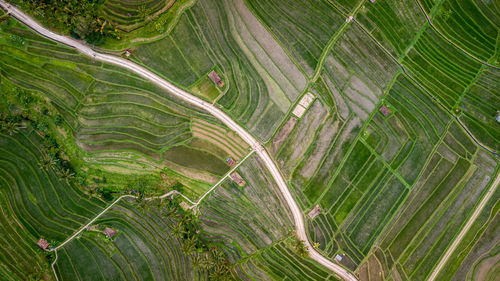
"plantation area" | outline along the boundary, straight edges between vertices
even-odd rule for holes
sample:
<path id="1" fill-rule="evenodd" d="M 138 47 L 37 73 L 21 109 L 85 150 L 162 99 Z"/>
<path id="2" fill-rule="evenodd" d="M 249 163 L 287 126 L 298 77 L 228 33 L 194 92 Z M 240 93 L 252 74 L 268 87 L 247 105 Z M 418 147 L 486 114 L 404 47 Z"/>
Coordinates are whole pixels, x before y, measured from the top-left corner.
<path id="1" fill-rule="evenodd" d="M 90 229 L 58 251 L 58 259 L 55 267 L 58 274 L 59 280 L 72 280 L 83 279 L 91 275 L 93 280 L 217 280 L 214 274 L 222 274 L 212 268 L 218 259 L 224 259 L 223 255 L 215 248 L 202 252 L 201 242 L 196 240 L 195 236 L 186 237 L 187 233 L 196 229 L 190 229 L 191 217 L 186 214 L 178 213 L 174 204 L 168 200 L 164 201 L 156 200 L 137 202 L 134 198 L 119 203 L 93 224 Z M 117 235 L 108 239 L 102 232 L 105 226 L 117 231 Z"/>
<path id="2" fill-rule="evenodd" d="M 102 210 L 105 206 L 105 202 L 99 199 L 89 197 L 73 184 L 69 184 L 52 168 L 44 169 L 43 160 L 47 153 L 43 148 L 43 139 L 35 134 L 25 136 L 19 133 L 11 135 L 1 133 L 0 138 L 0 206 L 1 210 L 0 219 L 1 239 L 3 246 L 3 250 L 0 254 L 0 277 L 5 280 L 25 280 L 29 278 L 36 280 L 52 280 L 53 276 L 48 266 L 48 262 L 54 257 L 46 259 L 46 254 L 41 251 L 36 244 L 39 238 L 45 238 L 49 243 L 51 248 L 57 246 L 76 230 Z"/>
<path id="3" fill-rule="evenodd" d="M 169 36 L 157 41 L 137 46 L 134 51 L 133 58 L 153 69 L 175 83 L 197 92 L 198 85 L 212 69 L 216 69 L 226 85 L 218 98 L 216 93 L 208 98 L 212 100 L 217 96 L 217 103 L 236 120 L 243 125 L 252 133 L 266 142 L 283 119 L 289 108 L 298 98 L 304 89 L 307 81 L 301 69 L 289 58 L 284 50 L 244 4 L 243 0 L 230 0 L 224 1 L 200 0 L 183 15 Z"/>
<path id="4" fill-rule="evenodd" d="M 115 187 L 133 182 L 135 178 L 145 178 L 149 182 L 160 182 L 160 172 L 185 186 L 187 195 L 196 198 L 229 169 L 225 162 L 227 156 L 239 159 L 248 152 L 247 147 L 236 135 L 228 139 L 226 135 L 227 130 L 208 115 L 166 95 L 163 91 L 135 75 L 109 65 L 104 65 L 79 55 L 75 51 L 60 45 L 56 45 L 30 32 L 11 20 L 2 24 L 2 36 L 0 40 L 1 72 L 4 89 L 11 92 L 12 97 L 16 95 L 16 87 L 21 87 L 41 93 L 39 99 L 49 99 L 61 119 L 62 129 L 55 133 L 72 136 L 68 140 L 64 137 L 69 155 L 76 166 L 89 168 L 89 180 L 96 180 Z M 36 104 L 31 97 L 23 106 L 33 107 L 29 110 L 35 111 Z M 201 129 L 192 125 L 195 119 L 204 124 Z M 122 174 L 133 175 L 126 178 L 121 177 Z M 13 101 L 5 100 L 6 106 Z"/>
<path id="5" fill-rule="evenodd" d="M 498 71 L 475 60 L 448 41 L 426 24 L 425 16 L 416 1 L 377 1 L 362 6 L 357 13 L 359 22 L 348 26 L 333 45 L 317 80 L 308 90 L 316 94 L 318 98 L 299 121 L 293 116 L 280 127 L 269 146 L 293 190 L 307 220 L 311 243 L 317 242 L 322 253 L 332 259 L 337 255 L 342 256 L 341 264 L 359 274 L 360 280 L 425 280 L 429 275 L 488 189 L 498 173 L 498 159 L 475 142 L 479 142 L 487 149 L 498 152 L 498 124 L 495 119 L 500 101 L 498 97 Z M 473 246 L 460 253 L 445 277 L 436 280 L 460 279 L 468 272 L 475 275 L 483 263 L 482 276 L 496 276 L 496 269 L 486 270 L 486 266 L 493 266 L 497 259 L 494 239 L 487 235 L 496 229 L 493 217 L 483 219 L 483 228 L 488 228 L 490 232 L 485 232 L 484 247 L 475 249 L 483 258 L 469 256 L 470 263 L 461 263 Z M 320 211 L 313 219 L 307 215 L 317 204 Z M 340 3 L 333 3 L 340 13 L 347 14 L 346 8 Z"/>
<path id="6" fill-rule="evenodd" d="M 246 183 L 244 187 L 239 186 L 228 179 L 213 193 L 208 196 L 199 209 L 199 217 L 204 236 L 211 241 L 218 241 L 228 254 L 228 258 L 234 265 L 234 270 L 237 278 L 243 280 L 337 280 L 332 273 L 323 268 L 310 258 L 301 256 L 294 246 L 294 229 L 291 215 L 275 183 L 258 158 L 253 156 L 241 165 L 237 172 L 242 176 Z"/>
<path id="7" fill-rule="evenodd" d="M 125 0 L 88 1 L 89 8 L 99 10 L 95 20 L 105 20 L 122 38 L 108 36 L 95 51 L 129 59 L 128 70 L 135 64 L 172 83 L 170 92 L 124 68 L 95 60 L 65 45 L 46 39 L 0 11 L 0 239 L 5 249 L 0 254 L 0 279 L 10 280 L 89 280 L 340 280 L 344 269 L 361 281 L 428 280 L 444 257 L 448 258 L 434 280 L 496 280 L 500 273 L 499 223 L 500 192 L 496 184 L 500 174 L 500 4 L 491 0 L 381 0 L 373 1 L 321 0 Z M 47 239 L 52 249 L 80 230 L 75 238 L 53 251 L 42 252 L 36 244 L 39 238 Z M 311 248 L 331 262 L 324 261 L 301 240 L 300 221 L 301 214 Z M 449 257 L 445 256 L 462 234 L 466 234 Z M 117 232 L 109 237 L 102 233 L 109 228 Z M 46 13 L 48 8 L 42 5 L 36 13 Z M 71 32 L 50 25 L 57 32 Z"/>
<path id="8" fill-rule="evenodd" d="M 437 278 L 440 280 L 463 280 L 462 276 L 467 276 L 467 280 L 493 280 L 498 273 L 498 240 L 499 214 L 500 200 L 500 191 L 497 189 L 473 226 L 469 231 L 457 249 L 462 249 L 454 253 Z"/>

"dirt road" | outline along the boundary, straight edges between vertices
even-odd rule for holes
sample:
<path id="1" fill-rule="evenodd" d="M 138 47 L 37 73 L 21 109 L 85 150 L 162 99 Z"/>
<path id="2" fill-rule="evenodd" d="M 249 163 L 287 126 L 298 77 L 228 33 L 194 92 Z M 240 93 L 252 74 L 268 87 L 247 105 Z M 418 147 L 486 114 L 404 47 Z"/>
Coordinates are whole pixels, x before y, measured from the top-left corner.
<path id="1" fill-rule="evenodd" d="M 82 43 L 71 38 L 57 34 L 45 28 L 33 19 L 25 14 L 20 10 L 2 0 L 0 0 L 0 6 L 14 17 L 38 33 L 50 39 L 74 48 L 83 54 L 103 62 L 109 63 L 126 68 L 149 80 L 167 91 L 168 93 L 207 111 L 237 133 L 242 139 L 250 145 L 263 162 L 275 180 L 289 207 L 293 215 L 295 225 L 298 237 L 305 241 L 310 253 L 310 257 L 319 263 L 333 271 L 339 276 L 345 280 L 356 281 L 355 276 L 340 266 L 325 258 L 313 248 L 308 240 L 306 232 L 302 213 L 290 192 L 284 179 L 276 165 L 262 145 L 249 133 L 222 111 L 210 103 L 204 101 L 194 96 L 190 93 L 163 79 L 149 70 L 130 61 L 122 58 L 96 52 Z"/>

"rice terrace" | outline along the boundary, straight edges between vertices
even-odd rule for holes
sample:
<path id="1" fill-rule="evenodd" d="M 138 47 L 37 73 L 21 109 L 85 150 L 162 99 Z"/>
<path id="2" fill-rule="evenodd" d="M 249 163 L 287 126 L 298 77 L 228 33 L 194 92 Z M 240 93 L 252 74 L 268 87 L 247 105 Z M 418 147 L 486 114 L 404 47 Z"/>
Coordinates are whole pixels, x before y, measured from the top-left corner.
<path id="1" fill-rule="evenodd" d="M 500 281 L 500 0 L 15 0 L 0 0 L 0 263 L 0 280 L 25 281 L 119 280 L 368 281 Z"/>

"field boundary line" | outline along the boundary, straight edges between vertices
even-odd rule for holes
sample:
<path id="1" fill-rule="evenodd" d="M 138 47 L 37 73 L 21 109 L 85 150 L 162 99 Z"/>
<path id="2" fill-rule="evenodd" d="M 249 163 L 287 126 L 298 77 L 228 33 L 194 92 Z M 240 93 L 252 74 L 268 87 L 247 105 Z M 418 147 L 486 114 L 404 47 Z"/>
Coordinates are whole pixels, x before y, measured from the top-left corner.
<path id="1" fill-rule="evenodd" d="M 189 200 L 189 201 L 194 205 L 189 208 L 192 209 L 193 209 L 197 207 L 206 196 L 216 188 L 231 174 L 237 169 L 239 168 L 239 166 L 243 164 L 247 158 L 251 156 L 255 151 L 253 150 L 250 152 L 230 170 L 213 186 L 199 199 L 198 200 L 196 203 Z"/>
<path id="2" fill-rule="evenodd" d="M 388 54 L 391 59 L 397 64 L 402 71 L 403 75 L 404 75 L 416 86 L 422 90 L 435 102 L 450 116 L 455 119 L 473 141 L 480 147 L 491 154 L 495 157 L 500 157 L 500 154 L 488 147 L 479 141 L 469 130 L 462 122 L 459 117 L 456 116 L 420 83 L 407 71 L 404 65 L 399 62 L 397 58 L 396 58 L 368 31 L 366 30 L 364 26 L 355 19 L 352 20 L 387 54 Z"/>
<path id="3" fill-rule="evenodd" d="M 500 183 L 500 172 L 497 171 L 497 175 L 486 194 L 484 196 L 465 225 L 455 239 L 441 258 L 438 264 L 434 268 L 430 276 L 425 280 L 430 281 L 434 281 L 439 273 L 464 237 L 472 226 L 477 218 L 480 214 L 489 200 Z"/>
<path id="4" fill-rule="evenodd" d="M 274 179 L 288 206 L 294 221 L 295 228 L 298 238 L 303 241 L 310 257 L 318 263 L 332 271 L 341 278 L 347 281 L 358 281 L 357 277 L 351 272 L 340 265 L 328 259 L 319 253 L 311 244 L 308 237 L 304 220 L 304 214 L 290 191 L 287 183 L 277 165 L 260 142 L 237 122 L 230 117 L 227 113 L 178 86 L 162 78 L 149 69 L 134 62 L 120 57 L 104 54 L 97 52 L 81 42 L 66 36 L 55 33 L 44 27 L 35 20 L 14 6 L 7 3 L 3 0 L 0 0 L 0 6 L 18 20 L 39 34 L 52 40 L 69 46 L 75 48 L 82 54 L 90 57 L 96 60 L 126 68 L 147 79 L 152 83 L 163 89 L 170 95 L 178 98 L 196 107 L 204 110 L 219 120 L 235 132 L 249 144 L 262 161 Z"/>
<path id="5" fill-rule="evenodd" d="M 344 34 L 344 32 L 350 24 L 350 23 L 351 22 L 346 20 L 329 40 L 327 44 L 323 49 L 317 65 L 313 75 L 310 80 L 311 82 L 315 82 L 319 77 L 321 73 L 322 68 L 323 70 L 324 63 L 330 52 L 333 46 L 337 41 L 337 40 L 340 36 Z M 354 17 L 357 13 L 362 6 L 363 8 L 364 1 L 360 1 L 357 7 L 353 9 L 353 11 L 348 15 Z M 342 17 L 342 14 L 337 8 L 334 4 L 333 6 L 339 11 Z"/>
<path id="6" fill-rule="evenodd" d="M 480 63 L 489 67 L 493 68 L 500 71 L 500 67 L 492 65 L 486 62 L 485 62 L 471 54 L 465 50 L 457 44 L 444 35 L 443 33 L 434 26 L 422 5 L 421 6 L 420 0 L 416 0 L 417 3 L 420 9 L 424 15 L 430 27 L 435 31 L 444 39 L 462 52 L 471 58 Z"/>

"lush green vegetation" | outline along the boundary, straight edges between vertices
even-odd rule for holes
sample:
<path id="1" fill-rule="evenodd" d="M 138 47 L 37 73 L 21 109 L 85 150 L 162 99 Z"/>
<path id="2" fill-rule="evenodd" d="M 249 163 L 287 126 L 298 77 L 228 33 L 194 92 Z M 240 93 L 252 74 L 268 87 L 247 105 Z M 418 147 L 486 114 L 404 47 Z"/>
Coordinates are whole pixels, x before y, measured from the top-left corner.
<path id="1" fill-rule="evenodd" d="M 484 63 L 498 65 L 499 5 L 494 1 L 423 0 L 413 1 L 299 1 L 209 0 L 187 1 L 126 0 L 78 3 L 100 11 L 87 19 L 94 25 L 107 19 L 106 28 L 118 27 L 123 38 L 107 39 L 102 46 L 111 49 L 133 47 L 131 59 L 221 108 L 269 147 L 305 215 L 310 242 L 326 257 L 342 256 L 341 265 L 359 275 L 361 280 L 426 280 L 499 172 L 499 159 L 484 150 L 500 151 L 500 131 L 495 116 L 499 107 L 500 71 Z M 176 188 L 194 200 L 230 169 L 224 161 L 229 157 L 239 161 L 250 151 L 246 143 L 212 117 L 172 97 L 145 80 L 123 69 L 91 60 L 66 47 L 46 40 L 11 20 L 0 20 L 0 103 L 2 133 L 0 137 L 0 218 L 2 222 L 0 240 L 9 246 L 0 259 L 26 260 L 25 264 L 0 266 L 0 277 L 25 275 L 50 280 L 46 257 L 33 243 L 40 237 L 47 237 L 55 246 L 104 207 L 104 202 L 89 195 L 99 188 L 101 198 L 110 201 L 115 194 L 110 191 L 160 193 Z M 145 200 L 120 202 L 80 236 L 59 251 L 56 269 L 59 279 L 70 280 L 92 276 L 98 279 L 208 280 L 230 276 L 246 280 L 336 280 L 334 275 L 308 257 L 301 242 L 295 238 L 291 216 L 275 183 L 257 157 L 250 157 L 237 170 L 246 183 L 242 187 L 227 179 L 200 203 L 196 217 L 179 209 L 174 201 Z M 460 245 L 439 276 L 438 280 L 458 280 L 465 276 L 478 279 L 498 274 L 498 246 L 494 237 L 498 230 L 498 190 Z M 316 98 L 301 118 L 290 116 L 294 105 L 308 91 Z M 62 19 L 66 29 L 60 31 L 84 32 L 80 18 Z M 107 225 L 119 231 L 115 239 L 105 239 L 100 232 Z M 225 83 L 217 88 L 206 75 L 214 69 Z M 320 214 L 312 219 L 306 214 L 318 204 Z M 49 14 L 61 7 L 39 6 L 39 10 Z M 94 27 L 88 38 L 101 37 Z M 78 185 L 85 186 L 89 196 L 84 196 Z M 425 11 L 437 30 L 426 22 Z M 351 13 L 355 20 L 345 21 Z M 486 147 L 481 148 L 471 136 Z"/>
<path id="2" fill-rule="evenodd" d="M 118 37 L 118 34 L 113 26 L 104 18 L 98 15 L 98 11 L 102 1 L 96 0 L 81 1 L 73 0 L 56 1 L 54 0 L 32 0 L 28 1 L 22 0 L 15 0 L 14 3 L 18 4 L 25 10 L 43 20 L 43 22 L 51 27 L 70 34 L 78 39 L 84 40 L 91 44 L 101 44 L 105 37 Z"/>
<path id="3" fill-rule="evenodd" d="M 180 209 L 177 202 L 169 200 L 146 200 L 137 202 L 136 198 L 120 202 L 93 224 L 90 229 L 74 240 L 57 251 L 58 259 L 55 267 L 60 280 L 70 280 L 83 279 L 87 276 L 92 276 L 92 280 L 231 280 L 231 270 L 223 252 L 213 245 L 208 244 L 198 237 L 199 227 L 194 216 L 189 212 L 185 212 Z M 113 238 L 107 238 L 101 231 L 106 227 L 110 227 L 118 232 Z"/>
<path id="4" fill-rule="evenodd" d="M 3 22 L 0 41 L 1 73 L 1 84 L 6 95 L 1 97 L 4 112 L 18 107 L 25 108 L 24 112 L 28 119 L 44 118 L 44 126 L 56 136 L 56 140 L 64 147 L 72 164 L 80 174 L 86 172 L 87 183 L 123 188 L 136 182 L 137 178 L 143 178 L 153 190 L 161 180 L 160 172 L 183 184 L 186 188 L 189 196 L 197 197 L 229 169 L 223 160 L 232 154 L 214 154 L 192 134 L 191 123 L 193 118 L 214 122 L 213 118 L 163 94 L 163 91 L 133 74 L 91 60 L 77 54 L 74 50 L 48 42 L 11 21 Z M 38 104 L 47 99 L 51 102 L 50 110 L 53 114 L 43 117 Z M 213 138 L 204 138 L 215 147 L 220 146 L 221 141 Z M 212 131 L 225 130 L 218 124 L 214 123 Z M 19 92 L 27 90 L 26 98 L 19 99 Z M 59 126 L 51 125 L 56 118 Z M 120 177 L 119 174 L 133 174 L 126 177 Z"/>
<path id="5" fill-rule="evenodd" d="M 476 221 L 458 247 L 459 251 L 454 252 L 448 263 L 443 268 L 437 278 L 441 280 L 461 280 L 463 276 L 470 276 L 470 280 L 493 280 L 498 274 L 498 245 L 497 236 L 499 225 L 500 191 L 498 188 L 493 196 L 492 196 Z"/>
<path id="6" fill-rule="evenodd" d="M 52 280 L 48 262 L 51 260 L 39 249 L 36 243 L 40 238 L 44 238 L 50 243 L 50 247 L 55 247 L 104 208 L 105 204 L 102 200 L 86 195 L 75 184 L 71 183 L 60 174 L 61 170 L 55 166 L 46 165 L 51 153 L 43 139 L 36 133 L 26 136 L 20 133 L 10 131 L 3 123 L 0 138 L 0 167 L 1 221 L 1 240 L 4 246 L 3 250 L 0 256 L 2 266 L 0 274 L 8 280 L 26 280 L 27 276 L 35 280 L 43 279 Z"/>
<path id="7" fill-rule="evenodd" d="M 214 67 L 226 84 L 216 102 L 227 112 L 240 123 L 245 125 L 250 131 L 266 142 L 283 119 L 285 114 L 305 88 L 306 80 L 299 67 L 295 65 L 278 43 L 244 4 L 242 0 L 215 1 L 211 0 L 200 0 L 181 17 L 179 22 L 169 36 L 155 42 L 141 45 L 135 49 L 134 59 L 150 67 L 170 80 L 196 92 L 196 88 Z M 211 99 L 217 96 L 215 92 L 206 98 Z"/>
<path id="8" fill-rule="evenodd" d="M 318 203 L 322 211 L 315 219 L 309 219 L 308 226 L 311 241 L 318 243 L 319 250 L 332 259 L 337 253 L 343 256 L 341 264 L 360 274 L 361 280 L 424 280 L 430 273 L 491 183 L 498 171 L 498 161 L 474 142 L 454 118 L 455 116 L 482 143 L 494 151 L 498 151 L 498 124 L 494 119 L 499 102 L 493 88 L 499 88 L 497 71 L 478 62 L 458 49 L 424 23 L 425 17 L 416 2 L 378 1 L 364 5 L 358 12 L 359 23 L 348 27 L 332 47 L 332 51 L 326 58 L 321 74 L 309 90 L 317 94 L 319 99 L 291 129 L 285 125 L 279 130 L 273 143 L 280 146 L 272 151 L 294 190 L 296 198 L 306 214 Z M 388 117 L 377 111 L 382 105 L 389 109 Z M 348 13 L 339 3 L 333 3 L 343 13 Z M 401 72 L 396 61 L 400 61 L 406 73 Z M 495 249 L 487 256 L 494 257 Z"/>
<path id="9" fill-rule="evenodd" d="M 269 30 L 278 38 L 309 76 L 312 76 L 324 49 L 330 39 L 343 22 L 346 19 L 340 15 L 335 8 L 325 1 L 312 0 L 304 1 L 290 0 L 277 2 L 270 0 L 263 1 L 247 0 L 247 3 L 257 17 L 261 19 L 266 25 Z M 348 1 L 355 4 L 354 1 Z"/>
<path id="10" fill-rule="evenodd" d="M 185 9 L 192 5 L 196 1 L 190 0 L 171 0 L 167 1 L 153 0 L 129 0 L 125 1 L 105 0 L 87 0 L 83 1 L 67 0 L 60 1 L 50 0 L 13 0 L 12 3 L 16 4 L 22 9 L 27 12 L 46 25 L 61 32 L 85 41 L 90 44 L 112 49 L 125 49 L 135 42 L 142 42 L 157 39 L 172 29 Z"/>

